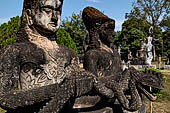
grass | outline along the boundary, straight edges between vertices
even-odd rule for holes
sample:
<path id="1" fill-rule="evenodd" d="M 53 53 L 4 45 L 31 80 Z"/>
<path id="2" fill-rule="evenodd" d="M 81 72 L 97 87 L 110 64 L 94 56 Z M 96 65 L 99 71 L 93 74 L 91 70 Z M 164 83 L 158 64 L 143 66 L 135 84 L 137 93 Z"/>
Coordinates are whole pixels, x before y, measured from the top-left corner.
<path id="1" fill-rule="evenodd" d="M 160 93 L 161 95 L 158 99 L 157 101 L 160 101 L 158 102 L 162 101 L 166 102 L 170 102 L 170 69 L 168 73 L 167 71 L 165 72 L 163 71 L 164 74 L 166 79 L 164 86 L 165 88 L 163 90 L 162 89 Z"/>
<path id="2" fill-rule="evenodd" d="M 5 113 L 5 109 L 4 111 L 1 107 L 0 109 L 0 113 Z"/>
<path id="3" fill-rule="evenodd" d="M 152 107 L 153 113 L 170 113 L 170 70 L 162 70 L 161 73 L 162 71 L 165 76 L 166 80 L 166 81 L 164 85 L 165 88 L 162 90 L 161 89 L 160 96 L 156 101 L 152 103 L 153 105 L 153 109 Z M 150 105 L 148 100 L 146 100 L 146 113 L 151 113 L 148 111 L 150 111 L 149 109 Z"/>

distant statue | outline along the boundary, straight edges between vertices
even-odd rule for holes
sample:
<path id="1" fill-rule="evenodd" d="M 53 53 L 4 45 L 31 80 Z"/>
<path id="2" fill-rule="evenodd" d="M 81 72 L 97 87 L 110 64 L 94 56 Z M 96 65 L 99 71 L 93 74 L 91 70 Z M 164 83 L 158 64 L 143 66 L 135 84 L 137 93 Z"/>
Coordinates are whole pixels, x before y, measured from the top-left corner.
<path id="1" fill-rule="evenodd" d="M 121 46 L 118 46 L 118 52 L 120 56 L 121 54 Z"/>
<path id="2" fill-rule="evenodd" d="M 130 65 L 132 61 L 133 58 L 132 53 L 131 51 L 128 51 L 128 60 L 127 64 Z"/>
<path id="3" fill-rule="evenodd" d="M 141 41 L 140 50 L 138 51 L 136 56 L 139 58 L 145 58 L 146 56 L 146 51 L 145 53 L 146 49 L 145 51 L 146 43 L 145 45 L 144 41 Z"/>
<path id="4" fill-rule="evenodd" d="M 138 58 L 133 59 L 133 62 L 132 63 L 136 65 L 145 65 L 146 57 L 146 48 L 145 50 L 146 45 L 143 40 L 142 42 L 141 40 L 140 49 L 139 51 L 138 49 L 136 56 Z"/>
<path id="5" fill-rule="evenodd" d="M 150 36 L 148 37 L 147 38 L 147 43 L 145 47 L 146 49 L 146 54 L 147 54 L 145 63 L 149 65 L 151 65 L 152 59 L 153 59 L 152 50 L 153 46 L 152 43 L 152 39 L 154 39 Z M 149 32 L 150 35 L 152 32 L 153 27 L 150 27 Z"/>

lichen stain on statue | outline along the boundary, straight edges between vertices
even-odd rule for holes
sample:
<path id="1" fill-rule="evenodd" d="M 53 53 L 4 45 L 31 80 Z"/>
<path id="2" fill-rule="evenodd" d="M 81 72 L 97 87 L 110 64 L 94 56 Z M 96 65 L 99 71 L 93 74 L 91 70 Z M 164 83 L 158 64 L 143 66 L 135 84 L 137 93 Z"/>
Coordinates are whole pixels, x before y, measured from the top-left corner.
<path id="1" fill-rule="evenodd" d="M 71 70 L 74 70 L 74 67 L 77 68 L 77 58 L 73 51 L 66 47 L 61 46 L 56 43 L 56 32 L 60 25 L 61 13 L 63 0 L 25 0 L 24 3 L 22 15 L 22 20 L 20 29 L 18 33 L 18 38 L 17 43 L 8 46 L 2 50 L 0 60 L 4 62 L 0 63 L 1 70 L 0 68 L 1 75 L 0 84 L 1 88 L 0 92 L 5 92 L 9 91 L 13 89 L 17 89 L 18 85 L 17 84 L 19 80 L 21 85 L 22 90 L 25 90 L 42 86 L 56 83 L 60 83 L 66 75 L 68 75 Z"/>

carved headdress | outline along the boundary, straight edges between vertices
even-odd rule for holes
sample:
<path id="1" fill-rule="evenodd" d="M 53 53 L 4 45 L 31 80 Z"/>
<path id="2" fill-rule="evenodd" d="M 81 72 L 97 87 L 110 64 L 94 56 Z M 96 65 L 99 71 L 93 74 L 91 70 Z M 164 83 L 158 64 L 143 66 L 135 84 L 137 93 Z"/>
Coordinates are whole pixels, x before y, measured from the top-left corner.
<path id="1" fill-rule="evenodd" d="M 113 27 L 114 30 L 115 26 L 115 21 L 107 16 L 105 15 L 101 12 L 95 8 L 93 7 L 86 7 L 83 11 L 82 16 L 84 23 L 87 29 L 87 30 L 91 30 L 90 29 L 95 27 L 99 27 L 106 22 L 109 22 L 110 27 Z"/>
<path id="2" fill-rule="evenodd" d="M 107 16 L 105 15 L 101 12 L 95 8 L 91 7 L 86 7 L 83 11 L 82 15 L 83 21 L 89 33 L 89 38 L 88 47 L 89 45 L 88 49 L 92 48 L 96 48 L 101 47 L 101 43 L 103 43 L 107 44 L 109 42 L 107 42 L 109 38 L 107 37 L 111 34 L 107 34 L 106 31 L 108 31 L 112 33 L 113 32 L 114 32 L 115 25 L 115 21 Z"/>

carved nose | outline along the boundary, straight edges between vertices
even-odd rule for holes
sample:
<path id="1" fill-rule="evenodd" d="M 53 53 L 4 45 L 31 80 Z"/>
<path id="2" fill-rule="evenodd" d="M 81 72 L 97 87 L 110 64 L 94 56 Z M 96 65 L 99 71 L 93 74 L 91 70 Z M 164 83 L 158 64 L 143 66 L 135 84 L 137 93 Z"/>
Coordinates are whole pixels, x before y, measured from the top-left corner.
<path id="1" fill-rule="evenodd" d="M 52 16 L 52 20 L 53 22 L 57 22 L 58 20 L 58 19 L 56 11 L 53 11 Z"/>

